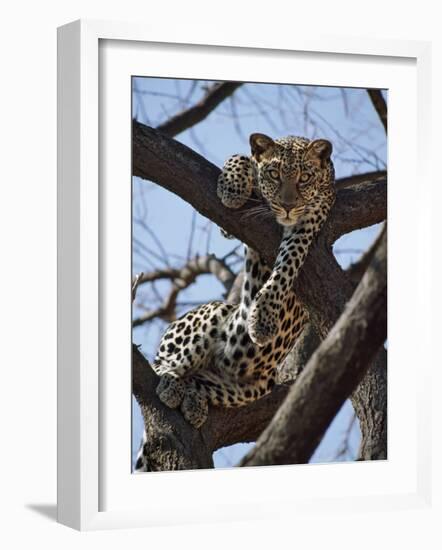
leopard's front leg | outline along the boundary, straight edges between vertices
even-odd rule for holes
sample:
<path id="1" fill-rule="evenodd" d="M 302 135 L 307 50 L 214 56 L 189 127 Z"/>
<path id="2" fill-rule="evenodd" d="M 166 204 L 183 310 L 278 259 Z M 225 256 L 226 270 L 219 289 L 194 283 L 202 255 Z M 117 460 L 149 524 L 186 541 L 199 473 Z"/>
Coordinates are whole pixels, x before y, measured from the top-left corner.
<path id="1" fill-rule="evenodd" d="M 252 341 L 259 346 L 264 346 L 274 338 L 278 332 L 282 320 L 284 302 L 297 277 L 313 239 L 319 228 L 316 221 L 312 218 L 305 218 L 295 226 L 285 229 L 283 238 L 280 245 L 276 261 L 270 277 L 257 294 L 251 306 L 248 321 L 248 332 Z"/>

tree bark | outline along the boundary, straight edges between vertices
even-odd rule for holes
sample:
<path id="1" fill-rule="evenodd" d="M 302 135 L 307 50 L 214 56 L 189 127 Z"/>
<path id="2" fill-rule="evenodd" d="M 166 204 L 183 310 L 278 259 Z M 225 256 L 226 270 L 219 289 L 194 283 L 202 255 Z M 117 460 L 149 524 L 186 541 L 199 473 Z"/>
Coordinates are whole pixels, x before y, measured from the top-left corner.
<path id="1" fill-rule="evenodd" d="M 387 352 L 382 346 L 368 371 L 351 397 L 352 404 L 358 418 L 362 436 L 360 447 L 358 453 L 358 460 L 383 460 L 387 459 L 387 399 L 388 395 L 387 390 Z"/>

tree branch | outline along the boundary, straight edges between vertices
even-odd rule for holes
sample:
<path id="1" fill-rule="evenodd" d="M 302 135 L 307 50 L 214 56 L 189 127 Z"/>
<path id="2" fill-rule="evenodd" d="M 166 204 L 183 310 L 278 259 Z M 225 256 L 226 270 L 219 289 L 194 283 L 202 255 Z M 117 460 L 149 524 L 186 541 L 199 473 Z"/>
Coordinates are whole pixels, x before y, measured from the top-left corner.
<path id="1" fill-rule="evenodd" d="M 170 279 L 178 281 L 188 282 L 190 279 L 194 280 L 198 275 L 207 274 L 213 274 L 223 285 L 227 291 L 229 291 L 236 276 L 223 259 L 219 259 L 213 254 L 209 254 L 204 256 L 198 256 L 188 261 L 182 268 L 168 268 L 155 270 L 150 272 L 142 273 L 138 281 L 138 285 L 162 279 Z"/>
<path id="2" fill-rule="evenodd" d="M 182 111 L 157 127 L 158 131 L 167 136 L 173 137 L 182 132 L 206 118 L 219 104 L 234 93 L 242 84 L 241 82 L 226 82 L 217 83 L 210 87 L 202 99 L 196 104 L 190 108 Z"/>
<path id="3" fill-rule="evenodd" d="M 369 265 L 376 251 L 378 243 L 377 239 L 362 255 L 357 261 L 353 263 L 347 268 L 346 272 L 349 277 L 356 286 L 360 281 L 362 277 Z"/>
<path id="4" fill-rule="evenodd" d="M 249 204 L 238 210 L 228 209 L 221 204 L 216 193 L 217 181 L 220 169 L 189 148 L 174 140 L 161 135 L 158 131 L 134 121 L 133 126 L 133 175 L 153 181 L 179 196 L 191 205 L 204 216 L 212 220 L 232 235 L 261 252 L 265 259 L 272 263 L 281 237 L 281 232 L 275 221 L 263 219 L 256 220 L 250 219 L 244 220 L 242 214 L 248 209 Z M 386 217 L 386 197 L 387 191 L 386 178 L 338 190 L 336 203 L 323 233 L 328 235 L 327 240 L 330 244 L 345 233 L 383 221 Z"/>
<path id="5" fill-rule="evenodd" d="M 260 436 L 255 446 L 241 461 L 240 466 L 249 466 L 304 463 L 308 462 L 322 436 L 344 402 L 355 389 L 362 379 L 378 349 L 386 339 L 387 331 L 387 239 L 385 230 L 369 268 L 362 279 L 341 317 L 309 361 L 296 383 L 291 389 L 288 396 L 269 425 Z"/>
<path id="6" fill-rule="evenodd" d="M 350 176 L 338 179 L 336 182 L 336 189 L 341 189 L 362 183 L 368 182 L 372 182 L 378 180 L 383 179 L 387 177 L 387 170 L 379 170 L 361 174 L 357 174 Z"/>
<path id="7" fill-rule="evenodd" d="M 132 283 L 132 303 L 135 299 L 135 298 L 138 286 L 139 286 L 141 278 L 143 277 L 144 273 L 140 273 L 138 274 L 137 274 Z"/>
<path id="8" fill-rule="evenodd" d="M 176 300 L 179 292 L 193 284 L 197 277 L 202 274 L 213 274 L 223 285 L 228 293 L 235 280 L 235 275 L 227 265 L 226 263 L 211 254 L 189 260 L 181 269 L 169 268 L 155 271 L 143 274 L 134 283 L 135 288 L 141 284 L 167 278 L 173 280 L 171 288 L 162 305 L 156 309 L 148 311 L 139 317 L 133 320 L 132 325 L 134 327 L 139 326 L 157 317 L 170 321 L 175 319 Z"/>
<path id="9" fill-rule="evenodd" d="M 375 109 L 384 127 L 386 134 L 388 130 L 387 105 L 385 100 L 380 89 L 367 89 L 368 94 Z"/>

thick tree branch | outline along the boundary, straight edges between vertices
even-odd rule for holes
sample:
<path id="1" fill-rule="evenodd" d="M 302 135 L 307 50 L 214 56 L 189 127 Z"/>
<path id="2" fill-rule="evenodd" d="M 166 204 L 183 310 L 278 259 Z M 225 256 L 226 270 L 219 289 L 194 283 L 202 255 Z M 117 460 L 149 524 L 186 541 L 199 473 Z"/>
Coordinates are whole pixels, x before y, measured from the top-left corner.
<path id="1" fill-rule="evenodd" d="M 339 190 L 337 194 L 337 200 L 333 208 L 332 213 L 323 232 L 325 238 L 330 245 L 334 243 L 341 236 L 357 229 L 361 229 L 381 222 L 385 220 L 387 215 L 387 179 L 385 178 L 369 181 Z"/>
<path id="2" fill-rule="evenodd" d="M 386 134 L 388 129 L 387 104 L 382 94 L 381 90 L 375 89 L 368 89 L 367 91 L 369 96 L 376 111 L 384 127 Z"/>
<path id="3" fill-rule="evenodd" d="M 361 444 L 359 449 L 358 460 L 379 460 L 387 458 L 387 435 L 388 415 L 387 406 L 388 402 L 387 371 L 387 351 L 382 347 L 379 351 L 373 364 L 359 385 L 357 391 L 353 392 L 351 399 L 353 407 L 356 412 L 362 434 Z M 378 239 L 362 256 L 358 261 L 350 265 L 346 272 L 354 286 L 358 285 L 374 256 L 377 249 Z"/>
<path id="4" fill-rule="evenodd" d="M 181 143 L 162 135 L 158 131 L 134 121 L 133 126 L 133 175 L 153 181 L 172 192 L 178 195 L 202 214 L 242 241 L 258 250 L 271 263 L 274 259 L 281 235 L 280 228 L 271 220 L 262 219 L 256 220 L 250 219 L 244 220 L 242 215 L 249 205 L 235 211 L 224 207 L 220 202 L 216 193 L 217 179 L 220 173 L 220 169 Z M 386 197 L 387 191 L 386 178 L 338 190 L 336 203 L 323 233 L 329 245 L 345 233 L 381 222 L 386 218 Z"/>
<path id="5" fill-rule="evenodd" d="M 242 466 L 307 463 L 328 426 L 344 402 L 355 389 L 362 379 L 378 349 L 387 338 L 387 240 L 385 230 L 369 267 L 342 315 L 327 337 L 313 355 L 295 384 L 291 389 L 287 398 L 258 440 L 256 446 L 240 461 Z"/>
<path id="6" fill-rule="evenodd" d="M 357 261 L 353 263 L 347 268 L 346 273 L 355 285 L 359 284 L 362 277 L 369 265 L 377 249 L 378 241 L 376 240 L 362 255 Z"/>
<path id="7" fill-rule="evenodd" d="M 362 183 L 368 182 L 372 182 L 378 180 L 387 178 L 387 170 L 379 170 L 361 174 L 357 174 L 350 176 L 338 179 L 336 182 L 336 189 L 341 189 Z"/>
<path id="8" fill-rule="evenodd" d="M 223 101 L 234 93 L 242 84 L 241 82 L 223 82 L 217 83 L 210 87 L 202 99 L 196 104 L 190 108 L 179 113 L 157 127 L 158 131 L 167 136 L 173 137 L 198 123 L 207 117 Z"/>

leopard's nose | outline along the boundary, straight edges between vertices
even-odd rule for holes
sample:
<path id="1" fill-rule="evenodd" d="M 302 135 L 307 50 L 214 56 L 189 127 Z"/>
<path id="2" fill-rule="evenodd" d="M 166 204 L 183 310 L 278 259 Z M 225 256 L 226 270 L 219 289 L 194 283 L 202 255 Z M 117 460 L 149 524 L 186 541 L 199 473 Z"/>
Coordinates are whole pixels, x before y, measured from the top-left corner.
<path id="1" fill-rule="evenodd" d="M 295 204 L 292 202 L 281 202 L 281 205 L 284 210 L 288 213 L 294 208 Z"/>

